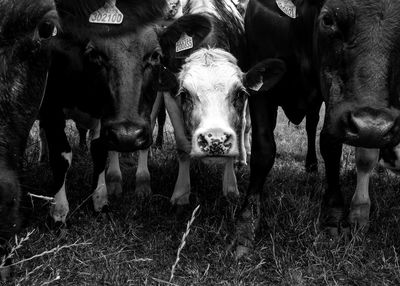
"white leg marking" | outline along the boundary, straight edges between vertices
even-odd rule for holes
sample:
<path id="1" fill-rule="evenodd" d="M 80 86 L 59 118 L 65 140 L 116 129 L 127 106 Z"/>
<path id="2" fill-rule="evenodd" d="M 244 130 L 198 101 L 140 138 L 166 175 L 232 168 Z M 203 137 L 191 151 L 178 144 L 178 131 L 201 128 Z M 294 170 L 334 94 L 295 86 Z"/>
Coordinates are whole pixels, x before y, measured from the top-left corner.
<path id="1" fill-rule="evenodd" d="M 96 190 L 93 193 L 92 200 L 93 198 L 94 209 L 96 212 L 100 212 L 103 208 L 104 206 L 108 205 L 108 197 L 105 179 L 105 172 L 103 171 L 99 176 Z"/>
<path id="2" fill-rule="evenodd" d="M 44 163 L 47 161 L 48 161 L 49 156 L 49 152 L 47 140 L 45 134 L 45 132 L 43 128 L 40 128 L 39 136 L 40 138 L 39 143 L 39 161 L 40 163 Z"/>
<path id="3" fill-rule="evenodd" d="M 65 183 L 65 179 L 68 169 L 65 174 L 64 180 L 63 184 L 61 188 L 56 194 L 54 198 L 55 200 L 54 204 L 51 206 L 50 210 L 50 214 L 53 218 L 55 222 L 60 222 L 64 223 L 66 222 L 66 218 L 69 212 L 69 205 L 66 194 Z M 67 161 L 69 165 L 68 168 L 71 166 L 72 158 L 72 152 L 68 153 L 63 153 L 61 154 Z"/>
<path id="4" fill-rule="evenodd" d="M 251 120 L 249 106 L 247 100 L 245 119 L 245 131 L 244 142 L 247 154 L 250 155 L 251 153 L 251 142 L 250 144 L 251 136 Z"/>
<path id="5" fill-rule="evenodd" d="M 109 151 L 108 153 L 109 159 L 109 163 L 106 176 L 106 183 L 107 189 L 110 195 L 120 196 L 122 193 L 122 177 L 119 162 L 119 153 L 114 151 Z"/>
<path id="6" fill-rule="evenodd" d="M 177 180 L 175 185 L 174 192 L 170 200 L 173 205 L 185 205 L 189 204 L 190 190 L 190 159 L 189 155 L 185 154 L 181 154 L 179 157 L 179 172 Z"/>
<path id="7" fill-rule="evenodd" d="M 349 219 L 352 224 L 356 224 L 361 227 L 367 226 L 369 219 L 370 204 L 369 189 L 369 182 L 371 174 L 374 168 L 378 162 L 379 156 L 379 149 L 374 149 L 356 148 L 356 155 L 357 177 L 357 184 L 355 192 L 352 199 L 350 212 Z"/>
<path id="8" fill-rule="evenodd" d="M 223 178 L 223 195 L 226 196 L 239 197 L 239 193 L 237 185 L 237 182 L 234 170 L 234 160 L 235 159 L 232 158 L 228 159 L 225 165 L 224 173 Z"/>
<path id="9" fill-rule="evenodd" d="M 92 131 L 92 135 L 93 134 L 91 139 L 92 141 L 96 139 L 100 138 L 101 124 L 100 120 L 99 120 L 96 126 Z"/>
<path id="10" fill-rule="evenodd" d="M 147 150 L 139 150 L 138 162 L 138 166 L 136 174 L 136 186 L 135 193 L 140 196 L 145 197 L 146 197 L 152 194 L 150 183 L 150 174 L 148 168 L 148 159 L 149 149 L 145 149 Z"/>

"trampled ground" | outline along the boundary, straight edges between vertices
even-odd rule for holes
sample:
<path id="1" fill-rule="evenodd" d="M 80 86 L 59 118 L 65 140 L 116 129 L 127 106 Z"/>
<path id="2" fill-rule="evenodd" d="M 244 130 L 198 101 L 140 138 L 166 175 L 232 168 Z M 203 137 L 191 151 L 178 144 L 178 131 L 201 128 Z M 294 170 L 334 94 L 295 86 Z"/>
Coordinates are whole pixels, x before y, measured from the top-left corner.
<path id="1" fill-rule="evenodd" d="M 23 208 L 26 219 L 25 227 L 19 235 L 18 240 L 32 232 L 14 254 L 14 262 L 19 263 L 14 269 L 14 281 L 9 284 L 32 285 L 400 285 L 400 267 L 398 257 L 400 246 L 400 235 L 398 223 L 400 216 L 400 194 L 397 190 L 400 183 L 399 178 L 385 171 L 374 174 L 372 185 L 372 211 L 370 228 L 366 236 L 356 234 L 351 241 L 329 241 L 319 232 L 318 225 L 319 204 L 324 185 L 323 165 L 320 158 L 319 175 L 308 175 L 304 169 L 306 139 L 304 126 L 297 127 L 292 125 L 280 114 L 276 134 L 278 153 L 275 165 L 265 186 L 266 195 L 263 205 L 263 217 L 256 247 L 251 256 L 240 261 L 235 261 L 231 252 L 227 250 L 234 228 L 234 218 L 238 211 L 238 206 L 228 205 L 222 197 L 221 169 L 214 167 L 210 168 L 199 162 L 193 164 L 191 171 L 192 176 L 193 208 L 200 204 L 200 210 L 192 225 L 173 278 L 169 284 L 171 272 L 187 221 L 177 219 L 169 203 L 177 173 L 177 164 L 170 134 L 162 151 L 154 151 L 150 161 L 153 195 L 147 204 L 138 203 L 133 194 L 135 182 L 136 156 L 125 155 L 121 158 L 124 181 L 124 196 L 122 200 L 113 204 L 111 216 L 94 216 L 90 208 L 91 161 L 88 154 L 76 150 L 67 185 L 71 211 L 68 221 L 69 227 L 67 233 L 59 237 L 45 226 L 48 206 L 43 200 L 25 198 Z M 37 143 L 35 139 L 31 143 L 22 176 L 24 191 L 44 195 L 51 185 L 51 174 L 48 165 L 37 165 Z M 352 148 L 345 148 L 342 163 L 342 183 L 349 202 L 355 184 L 354 155 Z M 245 167 L 237 172 L 240 191 L 244 192 L 247 187 L 249 172 Z M 71 140 L 76 139 L 72 131 Z"/>

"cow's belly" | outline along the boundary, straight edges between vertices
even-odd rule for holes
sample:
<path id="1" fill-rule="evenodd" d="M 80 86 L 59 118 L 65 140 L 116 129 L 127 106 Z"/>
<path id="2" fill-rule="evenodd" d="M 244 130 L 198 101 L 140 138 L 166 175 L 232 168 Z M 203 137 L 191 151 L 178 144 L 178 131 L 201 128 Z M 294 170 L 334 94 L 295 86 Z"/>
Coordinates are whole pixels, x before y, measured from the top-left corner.
<path id="1" fill-rule="evenodd" d="M 400 144 L 396 146 L 396 147 L 388 149 L 381 149 L 380 156 L 379 164 L 384 167 L 394 172 L 399 173 L 400 173 Z"/>

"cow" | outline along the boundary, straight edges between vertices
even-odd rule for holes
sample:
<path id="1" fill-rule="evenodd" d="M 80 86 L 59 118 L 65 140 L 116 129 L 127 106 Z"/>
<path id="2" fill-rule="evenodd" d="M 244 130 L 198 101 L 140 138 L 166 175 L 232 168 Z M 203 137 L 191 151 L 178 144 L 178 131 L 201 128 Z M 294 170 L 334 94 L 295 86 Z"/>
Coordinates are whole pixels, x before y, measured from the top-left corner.
<path id="1" fill-rule="evenodd" d="M 106 211 L 108 206 L 108 193 L 121 190 L 121 177 L 114 165 L 118 158 L 115 152 L 128 152 L 148 148 L 152 142 L 150 115 L 159 90 L 166 89 L 168 84 L 168 76 L 163 76 L 168 70 L 160 61 L 163 54 L 159 41 L 164 37 L 158 23 L 163 18 L 166 8 L 166 2 L 157 0 L 144 1 L 136 0 L 125 0 L 113 1 L 91 0 L 83 2 L 79 0 L 65 0 L 56 2 L 62 24 L 62 31 L 52 50 L 52 62 L 49 73 L 49 80 L 40 114 L 41 127 L 45 130 L 49 148 L 50 165 L 53 171 L 54 183 L 52 190 L 55 201 L 50 210 L 50 216 L 56 227 L 65 225 L 69 209 L 65 186 L 65 178 L 72 161 L 72 153 L 64 131 L 66 114 L 85 128 L 93 130 L 93 136 L 90 149 L 93 160 L 93 205 L 96 212 Z M 198 16 L 178 19 L 175 26 L 182 32 L 198 35 L 200 39 L 208 34 L 210 24 L 206 18 Z M 120 20 L 120 23 L 98 23 L 110 8 L 114 16 L 104 20 Z M 112 151 L 111 165 L 113 166 L 107 174 L 105 170 L 108 151 Z M 106 176 L 108 175 L 111 182 L 107 191 Z M 173 39 L 173 34 L 167 37 Z"/>
<path id="2" fill-rule="evenodd" d="M 369 177 L 381 154 L 383 165 L 389 167 L 396 164 L 391 158 L 396 152 L 400 139 L 400 108 L 398 91 L 400 86 L 398 79 L 400 57 L 398 51 L 400 44 L 400 28 L 397 23 L 400 19 L 400 1 L 357 1 L 353 3 L 326 1 L 320 11 L 317 39 L 321 83 L 326 109 L 325 121 L 321 137 L 324 155 L 328 185 L 321 211 L 322 221 L 326 223 L 332 234 L 348 231 L 349 226 L 364 227 L 368 226 L 370 203 L 368 192 Z M 350 205 L 350 213 L 345 208 L 339 182 L 340 160 L 343 143 L 356 147 L 357 186 Z M 339 32 L 346 36 L 339 40 L 334 38 Z"/>
<path id="3" fill-rule="evenodd" d="M 50 57 L 48 51 L 54 36 L 56 36 L 59 29 L 59 23 L 54 1 L 50 0 L 30 0 L 10 1 L 0 1 L 0 104 L 1 108 L 0 125 L 1 134 L 0 189 L 0 264 L 2 264 L 2 257 L 7 251 L 7 242 L 18 230 L 20 226 L 19 207 L 21 192 L 18 177 L 18 170 L 26 145 L 30 130 L 37 116 L 45 88 Z M 6 269 L 1 267 L 0 274 L 6 276 Z"/>
<path id="4" fill-rule="evenodd" d="M 243 121 L 246 109 L 248 89 L 269 89 L 280 79 L 286 68 L 281 60 L 268 59 L 259 63 L 247 73 L 242 72 L 241 66 L 245 64 L 245 44 L 243 20 L 236 8 L 230 0 L 218 1 L 200 1 L 188 0 L 183 8 L 184 15 L 206 15 L 212 24 L 210 35 L 200 42 L 196 39 L 183 34 L 174 48 L 164 55 L 164 59 L 171 70 L 177 74 L 178 82 L 177 91 L 169 93 L 164 93 L 165 104 L 174 129 L 178 153 L 179 169 L 178 176 L 171 199 L 171 203 L 180 207 L 189 204 L 190 188 L 190 159 L 195 158 L 200 159 L 207 163 L 215 163 L 224 165 L 223 184 L 223 196 L 238 198 L 239 194 L 234 169 L 234 160 L 238 157 L 245 161 L 244 134 L 244 126 Z M 197 49 L 191 43 L 198 43 Z M 166 45 L 161 41 L 161 46 Z"/>
<path id="5" fill-rule="evenodd" d="M 236 243 L 237 257 L 246 254 L 253 244 L 260 214 L 260 195 L 266 177 L 274 162 L 275 150 L 273 131 L 276 121 L 276 106 L 281 104 L 290 120 L 302 118 L 313 107 L 320 104 L 322 97 L 326 106 L 325 118 L 320 140 L 321 153 L 324 160 L 327 180 L 327 187 L 323 197 L 319 221 L 322 228 L 332 235 L 336 235 L 348 229 L 350 219 L 352 224 L 365 221 L 365 204 L 369 205 L 369 198 L 360 196 L 361 192 L 356 191 L 349 214 L 347 218 L 339 182 L 340 161 L 343 143 L 366 148 L 384 148 L 396 145 L 399 141 L 398 122 L 399 110 L 396 92 L 398 86 L 396 78 L 398 71 L 396 64 L 399 59 L 397 51 L 399 40 L 400 28 L 397 24 L 399 20 L 400 2 L 383 0 L 375 1 L 308 0 L 302 1 L 279 1 L 254 0 L 249 3 L 246 14 L 246 33 L 255 58 L 277 56 L 285 59 L 288 71 L 283 80 L 267 95 L 259 95 L 251 96 L 249 101 L 253 126 L 253 134 L 250 182 L 245 202 L 237 223 Z M 374 162 L 378 160 L 377 152 L 369 153 L 359 149 L 357 153 L 357 165 L 367 175 Z M 368 188 L 368 176 L 363 176 L 361 184 Z"/>

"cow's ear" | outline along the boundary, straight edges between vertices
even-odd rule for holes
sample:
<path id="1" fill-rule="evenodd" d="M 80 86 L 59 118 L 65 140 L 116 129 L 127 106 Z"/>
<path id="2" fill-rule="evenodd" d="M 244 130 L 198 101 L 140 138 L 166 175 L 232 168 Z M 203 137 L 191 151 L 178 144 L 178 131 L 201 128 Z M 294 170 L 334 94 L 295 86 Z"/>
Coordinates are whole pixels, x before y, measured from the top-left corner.
<path id="1" fill-rule="evenodd" d="M 192 15 L 187 15 L 180 17 L 162 31 L 159 35 L 159 41 L 164 55 L 166 59 L 165 63 L 167 67 L 175 72 L 179 69 L 182 62 L 208 35 L 211 30 L 211 21 L 205 16 L 197 14 Z"/>
<path id="2" fill-rule="evenodd" d="M 286 67 L 285 63 L 281 60 L 277 59 L 266 59 L 256 65 L 252 68 L 246 73 L 244 81 L 245 87 L 251 90 L 256 91 L 266 91 L 270 89 L 275 86 L 286 72 Z"/>

